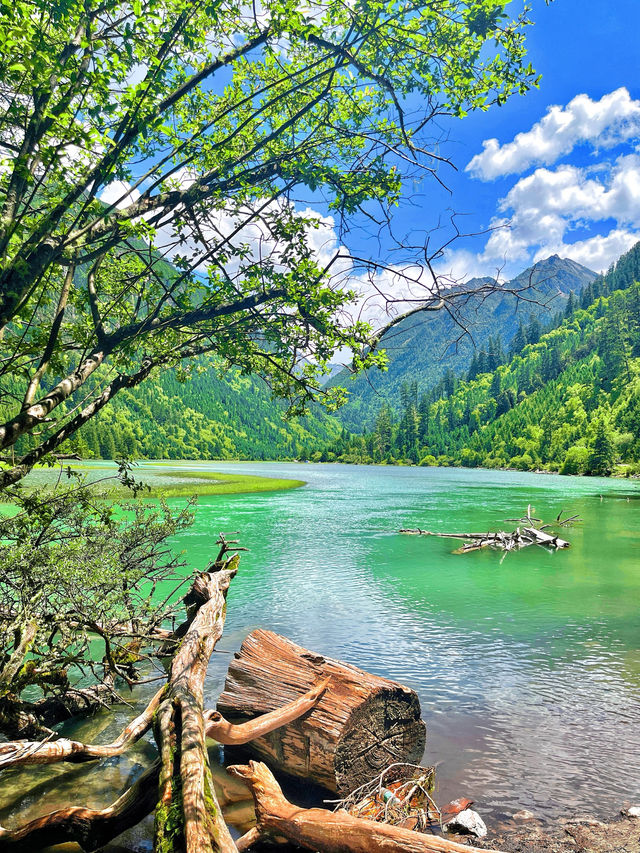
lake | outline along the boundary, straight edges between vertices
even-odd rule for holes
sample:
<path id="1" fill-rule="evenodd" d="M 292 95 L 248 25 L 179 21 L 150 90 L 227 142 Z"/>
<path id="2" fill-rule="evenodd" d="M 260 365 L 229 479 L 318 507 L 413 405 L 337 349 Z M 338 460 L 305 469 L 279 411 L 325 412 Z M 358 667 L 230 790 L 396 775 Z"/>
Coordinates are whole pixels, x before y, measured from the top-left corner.
<path id="1" fill-rule="evenodd" d="M 419 693 L 428 733 L 425 762 L 438 764 L 437 801 L 468 795 L 489 824 L 524 807 L 547 821 L 578 812 L 609 818 L 626 802 L 640 800 L 640 484 L 632 481 L 564 477 L 474 470 L 270 463 L 193 463 L 188 470 L 236 472 L 306 480 L 308 485 L 291 491 L 200 498 L 195 525 L 174 540 L 192 568 L 203 568 L 215 554 L 218 531 L 236 531 L 248 549 L 229 594 L 226 629 L 210 667 L 206 700 L 213 706 L 223 682 L 230 655 L 248 632 L 259 626 L 272 629 L 317 652 L 339 658 L 412 687 Z M 417 527 L 446 532 L 514 527 L 504 520 L 522 515 L 530 503 L 545 521 L 563 511 L 581 516 L 583 522 L 563 533 L 573 548 L 553 553 L 534 547 L 505 556 L 493 551 L 454 555 L 455 540 L 398 535 L 399 527 Z M 132 715 L 126 708 L 107 724 L 111 732 Z"/>

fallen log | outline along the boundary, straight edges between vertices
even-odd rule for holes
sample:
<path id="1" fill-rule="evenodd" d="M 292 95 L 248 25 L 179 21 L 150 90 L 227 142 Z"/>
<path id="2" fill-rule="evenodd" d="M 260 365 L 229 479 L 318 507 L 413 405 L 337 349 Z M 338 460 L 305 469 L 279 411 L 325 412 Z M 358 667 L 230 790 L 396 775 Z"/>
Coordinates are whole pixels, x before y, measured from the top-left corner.
<path id="1" fill-rule="evenodd" d="M 486 548 L 491 548 L 507 552 L 516 550 L 533 545 L 537 545 L 554 550 L 570 547 L 570 543 L 562 539 L 557 535 L 551 535 L 545 531 L 553 526 L 566 527 L 581 519 L 576 515 L 563 519 L 563 510 L 559 513 L 554 522 L 546 524 L 532 515 L 534 511 L 529 503 L 525 516 L 519 519 L 505 519 L 509 521 L 522 523 L 522 527 L 518 526 L 513 532 L 500 531 L 496 532 L 446 533 L 424 530 L 420 528 L 402 528 L 399 532 L 406 535 L 435 536 L 442 538 L 450 538 L 464 540 L 464 544 L 452 553 L 461 554 Z"/>
<path id="2" fill-rule="evenodd" d="M 523 527 L 511 532 L 504 531 L 480 533 L 444 533 L 425 530 L 419 528 L 411 529 L 403 528 L 398 531 L 406 535 L 435 536 L 441 538 L 447 538 L 463 540 L 465 544 L 452 553 L 465 553 L 483 548 L 492 548 L 505 551 L 517 550 L 532 545 L 538 545 L 552 549 L 561 549 L 570 547 L 570 543 L 557 536 L 553 536 L 533 527 Z"/>
<path id="3" fill-rule="evenodd" d="M 261 837 L 280 836 L 308 849 L 325 853 L 479 853 L 479 849 L 443 838 L 385 824 L 353 817 L 344 811 L 331 812 L 324 809 L 303 809 L 291 803 L 285 798 L 279 785 L 266 765 L 260 762 L 250 761 L 248 765 L 228 767 L 228 771 L 247 782 L 254 798 L 256 812 L 257 826 L 239 840 L 238 849 L 245 850 Z"/>
<path id="4" fill-rule="evenodd" d="M 227 589 L 236 572 L 239 556 L 235 555 L 221 565 L 214 566 L 214 570 L 200 575 L 188 595 L 188 629 L 180 632 L 182 640 L 171 664 L 166 697 L 158 708 L 154 733 L 159 747 L 161 766 L 155 815 L 154 848 L 159 851 L 185 850 L 189 853 L 238 853 L 217 801 L 206 750 L 203 701 L 203 686 L 209 659 L 224 627 Z"/>
<path id="5" fill-rule="evenodd" d="M 310 689 L 319 679 L 330 677 L 329 686 L 309 713 L 268 734 L 251 741 L 249 752 L 267 760 L 271 766 L 299 778 L 310 780 L 344 796 L 394 762 L 418 763 L 423 757 L 426 735 L 425 726 L 420 717 L 420 704 L 415 692 L 392 681 L 365 672 L 353 666 L 315 654 L 272 632 L 257 630 L 247 637 L 230 665 L 223 692 L 218 701 L 218 711 L 233 722 L 244 723 L 295 699 Z"/>

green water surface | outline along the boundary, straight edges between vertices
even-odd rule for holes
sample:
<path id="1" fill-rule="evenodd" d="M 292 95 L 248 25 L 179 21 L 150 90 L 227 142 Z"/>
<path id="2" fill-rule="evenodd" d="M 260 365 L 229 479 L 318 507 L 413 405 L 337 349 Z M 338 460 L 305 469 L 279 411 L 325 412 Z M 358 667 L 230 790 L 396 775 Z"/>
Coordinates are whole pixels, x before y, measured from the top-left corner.
<path id="1" fill-rule="evenodd" d="M 218 531 L 237 531 L 249 550 L 229 593 L 226 631 L 211 662 L 206 701 L 212 706 L 221 688 L 230 656 L 248 632 L 259 626 L 281 632 L 306 647 L 400 681 L 418 690 L 428 730 L 426 762 L 438 764 L 438 800 L 469 795 L 485 817 L 496 819 L 525 807 L 546 820 L 577 812 L 609 817 L 626 802 L 640 801 L 640 486 L 637 482 L 467 470 L 268 463 L 190 463 L 189 470 L 225 471 L 306 480 L 307 486 L 292 491 L 200 497 L 195 525 L 175 540 L 192 568 L 204 568 L 214 553 Z M 449 531 L 511 528 L 502 520 L 522 514 L 529 503 L 540 517 L 552 519 L 562 510 L 580 515 L 583 523 L 565 532 L 573 547 L 553 554 L 537 547 L 505 556 L 492 551 L 453 556 L 455 541 L 398 535 L 400 526 Z M 150 745 L 142 743 L 124 765 L 113 761 L 103 779 L 118 779 L 97 798 L 108 803 L 138 761 L 144 765 Z M 0 823 L 16 814 L 15 796 L 0 803 Z M 114 733 L 132 713 L 124 708 L 105 724 Z M 90 785 L 88 769 L 82 767 L 82 785 Z M 43 769 L 41 792 L 48 790 L 46 773 Z M 24 772 L 13 783 L 27 785 Z"/>

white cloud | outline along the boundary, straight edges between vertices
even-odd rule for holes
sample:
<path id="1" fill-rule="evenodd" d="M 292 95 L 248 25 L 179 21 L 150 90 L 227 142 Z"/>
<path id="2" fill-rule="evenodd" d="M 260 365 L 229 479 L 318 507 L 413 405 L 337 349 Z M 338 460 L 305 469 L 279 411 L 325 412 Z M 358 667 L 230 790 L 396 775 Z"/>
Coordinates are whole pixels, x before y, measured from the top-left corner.
<path id="1" fill-rule="evenodd" d="M 477 253 L 465 248 L 448 250 L 443 259 L 436 264 L 436 271 L 446 282 L 466 284 L 471 278 L 491 277 L 500 280 L 504 278 L 502 264 L 499 259 L 484 259 Z"/>
<path id="2" fill-rule="evenodd" d="M 100 200 L 107 205 L 113 205 L 119 210 L 127 207 L 139 199 L 140 195 L 139 190 L 131 188 L 129 183 L 122 181 L 114 181 L 104 187 L 99 196 Z"/>
<path id="3" fill-rule="evenodd" d="M 597 272 L 605 272 L 619 257 L 630 249 L 640 238 L 640 233 L 616 228 L 603 236 L 599 235 L 569 244 L 562 243 L 554 244 L 547 244 L 539 250 L 534 257 L 534 262 L 556 254 L 569 258 Z"/>
<path id="4" fill-rule="evenodd" d="M 566 164 L 553 169 L 541 168 L 517 181 L 498 205 L 500 215 L 495 217 L 491 224 L 494 229 L 477 261 L 486 267 L 501 263 L 520 265 L 556 254 L 571 258 L 597 271 L 605 269 L 640 238 L 640 154 L 621 155 L 613 162 L 586 169 Z M 570 235 L 583 228 L 602 232 L 571 243 Z"/>
<path id="5" fill-rule="evenodd" d="M 585 219 L 596 221 L 614 217 L 619 223 L 640 224 L 640 156 L 634 154 L 619 157 L 610 169 L 593 172 L 565 164 L 554 171 L 539 168 L 531 175 L 518 181 L 499 205 L 502 210 L 527 211 L 530 216 L 548 213 L 574 220 Z"/>
<path id="6" fill-rule="evenodd" d="M 171 223 L 158 227 L 156 234 L 156 246 L 169 257 L 183 256 L 201 272 L 205 272 L 210 262 L 206 258 L 207 251 L 216 247 L 216 253 L 227 252 L 225 271 L 230 278 L 240 277 L 247 265 L 268 261 L 284 269 L 289 264 L 282 254 L 284 247 L 271 230 L 273 217 L 292 214 L 306 221 L 305 241 L 314 259 L 323 267 L 329 267 L 331 285 L 335 290 L 353 290 L 357 298 L 341 310 L 340 317 L 345 324 L 358 320 L 368 322 L 376 329 L 385 324 L 392 318 L 415 307 L 433 295 L 433 280 L 428 268 L 419 264 L 372 266 L 366 270 L 364 263 L 354 263 L 347 248 L 341 244 L 333 217 L 323 215 L 310 207 L 296 208 L 286 200 L 255 199 L 250 205 L 227 199 L 223 206 L 210 209 L 199 218 L 197 233 L 191 225 L 187 227 L 180 243 Z M 178 170 L 170 183 L 178 189 L 186 189 L 194 183 L 196 176 L 188 170 Z M 443 267 L 440 271 L 446 286 L 448 271 Z M 242 258 L 236 251 L 242 248 Z"/>
<path id="7" fill-rule="evenodd" d="M 579 94 L 565 106 L 550 106 L 546 115 L 529 130 L 516 135 L 512 142 L 501 145 L 496 138 L 483 141 L 483 151 L 473 157 L 465 169 L 474 176 L 486 181 L 511 174 L 522 173 L 532 166 L 540 164 L 551 165 L 561 157 L 568 154 L 579 144 L 590 143 L 597 149 L 611 148 L 623 142 L 640 138 L 640 100 L 633 100 L 624 86 L 595 101 L 585 94 Z"/>

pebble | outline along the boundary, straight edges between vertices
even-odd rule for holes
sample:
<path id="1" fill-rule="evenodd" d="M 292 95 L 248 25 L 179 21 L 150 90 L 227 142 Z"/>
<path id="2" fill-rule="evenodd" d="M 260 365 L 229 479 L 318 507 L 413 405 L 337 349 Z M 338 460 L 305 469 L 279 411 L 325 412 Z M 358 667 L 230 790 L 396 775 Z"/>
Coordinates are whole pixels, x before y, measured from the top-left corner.
<path id="1" fill-rule="evenodd" d="M 487 828 L 484 822 L 478 813 L 471 809 L 465 809 L 458 814 L 447 823 L 447 830 L 452 830 L 455 832 L 461 832 L 474 835 L 481 838 L 487 835 Z"/>
<path id="2" fill-rule="evenodd" d="M 513 814 L 512 817 L 514 820 L 523 821 L 527 821 L 535 819 L 535 815 L 530 811 L 526 809 L 523 809 Z"/>
<path id="3" fill-rule="evenodd" d="M 634 818 L 640 818 L 640 806 L 631 806 L 621 810 L 622 814 Z"/>
<path id="4" fill-rule="evenodd" d="M 588 816 L 581 817 L 577 817 L 563 821 L 564 825 L 584 825 L 594 827 L 603 827 L 606 825 L 604 823 L 592 817 Z"/>

